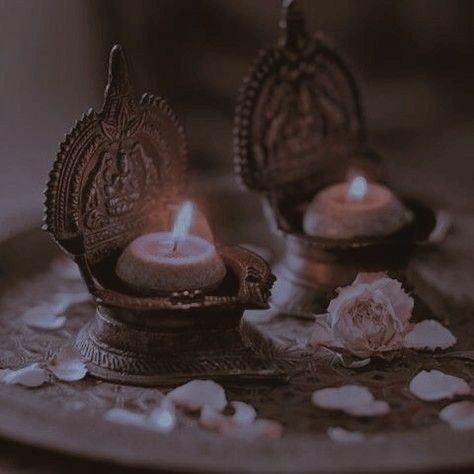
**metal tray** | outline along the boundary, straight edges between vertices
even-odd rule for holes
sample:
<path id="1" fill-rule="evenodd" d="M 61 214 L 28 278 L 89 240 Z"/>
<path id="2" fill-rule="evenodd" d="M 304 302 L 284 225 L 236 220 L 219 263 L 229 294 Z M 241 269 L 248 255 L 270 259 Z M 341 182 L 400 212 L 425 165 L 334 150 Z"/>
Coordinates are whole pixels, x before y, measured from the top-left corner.
<path id="1" fill-rule="evenodd" d="M 141 409 L 154 405 L 160 396 L 158 389 L 126 386 L 103 382 L 90 377 L 75 383 L 54 382 L 35 389 L 0 384 L 0 435 L 8 439 L 45 449 L 52 453 L 61 453 L 96 461 L 105 461 L 120 465 L 160 469 L 217 472 L 376 472 L 449 470 L 472 467 L 474 463 L 474 432 L 454 432 L 438 420 L 437 414 L 443 403 L 425 403 L 414 399 L 406 389 L 407 381 L 420 369 L 441 366 L 451 373 L 472 380 L 474 363 L 468 352 L 474 340 L 474 325 L 468 317 L 451 320 L 451 328 L 460 339 L 459 351 L 467 350 L 456 358 L 439 358 L 428 355 L 399 361 L 390 365 L 358 371 L 317 367 L 312 371 L 291 368 L 289 383 L 243 382 L 226 385 L 228 398 L 253 403 L 260 416 L 278 420 L 284 424 L 285 435 L 277 441 L 250 441 L 223 437 L 199 428 L 195 419 L 188 416 L 180 420 L 179 428 L 170 434 L 164 435 L 104 421 L 101 414 L 115 405 Z M 15 367 L 40 359 L 74 337 L 83 323 L 93 315 L 93 304 L 87 302 L 74 305 L 67 310 L 66 328 L 50 332 L 27 328 L 19 318 L 25 307 L 51 294 L 64 291 L 82 291 L 82 282 L 66 280 L 51 267 L 51 262 L 59 256 L 53 243 L 38 230 L 34 229 L 17 234 L 0 244 L 1 279 L 0 288 L 0 336 L 1 344 L 0 367 Z M 392 412 L 388 417 L 375 420 L 351 419 L 344 415 L 321 411 L 311 405 L 310 398 L 312 391 L 323 386 L 343 384 L 349 381 L 364 383 L 377 395 L 383 395 L 392 405 Z M 363 431 L 369 435 L 369 441 L 363 444 L 343 445 L 332 442 L 326 435 L 328 426 L 340 426 Z M 425 293 L 435 292 L 425 278 Z"/>

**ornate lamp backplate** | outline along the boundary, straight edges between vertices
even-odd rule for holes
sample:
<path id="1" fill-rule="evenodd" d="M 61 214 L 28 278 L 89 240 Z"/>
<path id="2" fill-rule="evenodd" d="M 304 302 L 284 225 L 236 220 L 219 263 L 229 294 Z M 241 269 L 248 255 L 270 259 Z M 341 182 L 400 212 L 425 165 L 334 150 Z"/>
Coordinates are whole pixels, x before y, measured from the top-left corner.
<path id="1" fill-rule="evenodd" d="M 116 44 L 110 53 L 109 74 L 102 110 L 98 113 L 91 109 L 74 127 L 62 143 L 48 182 L 46 194 L 45 229 L 49 231 L 63 250 L 75 257 L 84 255 L 92 265 L 124 246 L 138 235 L 152 229 L 159 230 L 167 226 L 172 206 L 182 191 L 184 185 L 187 150 L 183 131 L 173 112 L 163 99 L 146 94 L 137 102 L 130 82 L 127 63 L 122 48 Z"/>
<path id="2" fill-rule="evenodd" d="M 309 36 L 306 32 L 302 15 L 295 3 L 286 1 L 283 8 L 282 23 L 284 34 L 278 46 L 262 52 L 252 67 L 241 88 L 236 114 L 234 137 L 234 150 L 237 173 L 248 188 L 265 193 L 271 202 L 300 201 L 311 198 L 320 187 L 336 180 L 344 179 L 349 167 L 361 169 L 374 179 L 379 179 L 381 174 L 378 157 L 368 149 L 366 141 L 366 130 L 356 81 L 346 62 L 334 46 L 320 34 Z"/>

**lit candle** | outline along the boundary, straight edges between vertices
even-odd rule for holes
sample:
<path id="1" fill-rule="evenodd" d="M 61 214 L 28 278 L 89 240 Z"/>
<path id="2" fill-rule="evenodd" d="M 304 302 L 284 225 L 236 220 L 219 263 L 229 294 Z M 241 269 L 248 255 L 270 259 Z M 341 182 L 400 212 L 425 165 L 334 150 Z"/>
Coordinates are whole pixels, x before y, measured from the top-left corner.
<path id="1" fill-rule="evenodd" d="M 120 257 L 117 263 L 116 272 L 120 279 L 132 287 L 145 292 L 153 292 L 162 293 L 185 290 L 207 290 L 217 287 L 224 277 L 226 273 L 225 267 L 213 244 L 204 238 L 189 233 L 193 219 L 194 212 L 192 203 L 186 201 L 179 209 L 171 232 L 159 232 L 143 235 L 137 238 L 129 244 Z"/>
<path id="2" fill-rule="evenodd" d="M 369 182 L 361 175 L 356 175 L 348 182 L 334 184 L 320 191 L 314 198 L 304 214 L 303 227 L 306 234 L 319 237 L 337 239 L 349 239 L 361 237 L 380 236 L 385 236 L 393 233 L 400 229 L 412 219 L 412 214 L 401 202 L 390 189 L 381 184 Z"/>

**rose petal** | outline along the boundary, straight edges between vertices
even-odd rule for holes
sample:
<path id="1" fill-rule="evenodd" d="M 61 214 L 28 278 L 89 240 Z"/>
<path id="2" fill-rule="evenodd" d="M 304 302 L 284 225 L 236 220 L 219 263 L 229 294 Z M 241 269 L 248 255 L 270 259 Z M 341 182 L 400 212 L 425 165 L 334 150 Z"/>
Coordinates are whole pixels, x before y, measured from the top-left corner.
<path id="1" fill-rule="evenodd" d="M 176 425 L 176 415 L 172 403 L 167 403 L 163 401 L 158 408 L 152 411 L 149 416 L 129 410 L 120 408 L 114 408 L 107 411 L 104 415 L 104 419 L 111 422 L 125 425 L 134 426 L 144 429 L 156 431 L 162 433 L 167 433 L 173 430 Z"/>
<path id="2" fill-rule="evenodd" d="M 177 419 L 175 411 L 174 406 L 171 402 L 168 403 L 167 399 L 164 399 L 158 408 L 154 409 L 151 413 L 148 418 L 148 423 L 150 427 L 156 431 L 163 433 L 167 433 L 172 431 L 175 427 L 177 423 Z"/>
<path id="3" fill-rule="evenodd" d="M 104 419 L 111 422 L 125 425 L 136 426 L 143 428 L 145 428 L 147 424 L 146 416 L 126 409 L 118 408 L 113 408 L 104 413 Z"/>
<path id="4" fill-rule="evenodd" d="M 227 403 L 225 392 L 222 386 L 210 380 L 194 380 L 174 389 L 167 394 L 167 398 L 177 405 L 191 410 L 196 411 L 207 405 L 215 410 L 222 411 L 225 407 Z"/>
<path id="5" fill-rule="evenodd" d="M 327 431 L 328 437 L 333 441 L 338 443 L 351 444 L 363 443 L 366 439 L 365 435 L 361 432 L 355 432 L 346 430 L 340 427 L 330 427 Z"/>
<path id="6" fill-rule="evenodd" d="M 203 427 L 220 433 L 226 436 L 237 437 L 244 439 L 267 438 L 275 438 L 281 436 L 281 425 L 273 421 L 262 419 L 250 421 L 248 414 L 243 420 L 242 417 L 235 418 L 235 415 L 231 416 L 226 416 L 212 408 L 208 406 L 204 406 L 201 411 L 199 423 Z M 245 408 L 246 413 L 249 408 Z"/>
<path id="7" fill-rule="evenodd" d="M 335 388 L 326 388 L 315 391 L 312 395 L 312 400 L 313 404 L 321 408 L 332 410 L 345 410 L 358 405 L 365 405 L 374 401 L 374 398 L 370 391 L 365 387 L 356 385 L 345 385 Z"/>
<path id="8" fill-rule="evenodd" d="M 234 415 L 232 417 L 233 421 L 239 424 L 249 424 L 255 421 L 257 415 L 256 411 L 254 407 L 246 403 L 239 401 L 232 401 L 231 404 L 235 411 Z"/>
<path id="9" fill-rule="evenodd" d="M 66 319 L 63 315 L 69 306 L 87 301 L 92 297 L 88 292 L 83 291 L 77 292 L 58 293 L 54 295 L 47 300 L 27 310 L 22 314 L 21 318 L 29 327 L 48 330 L 53 330 L 58 329 L 64 326 Z"/>
<path id="10" fill-rule="evenodd" d="M 387 273 L 385 272 L 360 272 L 356 277 L 353 282 L 352 285 L 364 284 L 371 284 L 378 280 L 385 278 L 387 278 Z"/>
<path id="11" fill-rule="evenodd" d="M 425 320 L 416 324 L 415 324 L 411 331 L 404 337 L 404 347 L 421 350 L 426 349 L 430 350 L 441 349 L 446 349 L 454 345 L 457 341 L 454 335 L 437 321 L 433 320 Z"/>
<path id="12" fill-rule="evenodd" d="M 323 318 L 319 318 L 315 320 L 310 339 L 310 343 L 312 347 L 317 349 L 319 346 L 339 348 L 342 348 L 340 341 L 336 338 L 327 320 Z"/>
<path id="13" fill-rule="evenodd" d="M 48 374 L 37 362 L 17 370 L 7 369 L 2 370 L 0 374 L 0 381 L 6 384 L 17 384 L 28 387 L 39 387 L 48 380 Z"/>
<path id="14" fill-rule="evenodd" d="M 451 398 L 457 395 L 466 395 L 470 393 L 470 386 L 461 378 L 443 373 L 437 370 L 432 370 L 430 371 L 422 371 L 415 376 L 411 381 L 409 385 L 410 392 L 417 397 L 425 401 L 435 401 L 447 398 Z"/>
<path id="15" fill-rule="evenodd" d="M 60 316 L 49 308 L 43 305 L 28 309 L 22 316 L 22 320 L 30 327 L 40 329 L 53 330 L 58 329 L 64 326 L 66 319 L 64 316 Z"/>
<path id="16" fill-rule="evenodd" d="M 331 326 L 333 326 L 335 322 L 334 316 L 338 313 L 341 307 L 349 300 L 357 298 L 361 296 L 367 289 L 367 285 L 351 285 L 344 287 L 338 288 L 338 296 L 332 299 L 329 304 L 327 310 L 329 314 L 328 320 Z"/>
<path id="17" fill-rule="evenodd" d="M 63 294 L 54 294 L 56 295 L 49 296 L 47 300 L 40 303 L 35 306 L 28 309 L 22 314 L 21 319 L 29 326 L 44 329 L 56 329 L 64 325 L 65 319 L 61 314 L 67 309 L 68 303 L 67 299 L 65 298 Z"/>
<path id="18" fill-rule="evenodd" d="M 72 347 L 67 346 L 60 349 L 60 351 L 54 355 L 48 364 L 48 368 L 58 379 L 71 382 L 81 380 L 87 373 L 87 368 L 81 357 Z"/>
<path id="19" fill-rule="evenodd" d="M 474 402 L 465 400 L 451 404 L 442 409 L 439 415 L 441 419 L 449 424 L 452 429 L 459 430 L 465 430 L 474 429 Z"/>
<path id="20" fill-rule="evenodd" d="M 380 416 L 390 412 L 390 407 L 385 401 L 375 400 L 372 394 L 366 387 L 355 385 L 345 385 L 337 388 L 327 388 L 315 391 L 312 395 L 312 400 L 313 404 L 321 408 L 331 410 L 340 410 L 354 416 Z"/>
<path id="21" fill-rule="evenodd" d="M 390 407 L 388 403 L 382 400 L 375 400 L 366 404 L 356 405 L 346 408 L 344 411 L 349 414 L 354 416 L 367 417 L 383 416 L 390 412 Z"/>
<path id="22" fill-rule="evenodd" d="M 381 291 L 386 299 L 388 298 L 392 306 L 395 315 L 400 323 L 400 330 L 405 329 L 406 325 L 411 318 L 414 306 L 414 299 L 405 292 L 400 281 L 387 277 L 376 280 L 372 283 L 371 288 L 372 291 Z"/>

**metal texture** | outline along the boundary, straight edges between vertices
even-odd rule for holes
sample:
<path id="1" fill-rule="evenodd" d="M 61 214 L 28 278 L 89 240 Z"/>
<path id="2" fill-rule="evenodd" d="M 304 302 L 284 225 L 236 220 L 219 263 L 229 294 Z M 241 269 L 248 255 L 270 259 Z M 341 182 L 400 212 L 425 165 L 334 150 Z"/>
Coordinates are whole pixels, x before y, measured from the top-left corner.
<path id="1" fill-rule="evenodd" d="M 77 259 L 86 273 L 94 273 L 94 268 L 88 269 L 123 247 L 137 236 L 157 228 L 167 229 L 173 204 L 183 195 L 187 154 L 186 144 L 183 131 L 174 113 L 163 99 L 145 93 L 139 102 L 136 100 L 129 76 L 127 63 L 121 47 L 117 45 L 110 52 L 109 73 L 102 110 L 98 113 L 91 109 L 74 127 L 62 143 L 47 184 L 45 208 L 45 228 L 65 251 Z"/>
<path id="2" fill-rule="evenodd" d="M 383 178 L 382 165 L 378 156 L 368 147 L 366 127 L 356 81 L 345 59 L 332 42 L 321 34 L 307 35 L 302 14 L 295 2 L 284 2 L 281 25 L 283 30 L 283 35 L 278 46 L 261 52 L 245 79 L 239 94 L 236 112 L 234 132 L 234 150 L 236 171 L 245 186 L 252 190 L 264 193 L 271 205 L 279 228 L 292 230 L 285 221 L 284 211 L 287 206 L 292 207 L 313 197 L 320 188 L 330 183 L 345 179 L 348 168 L 358 168 L 373 179 Z"/>
<path id="3" fill-rule="evenodd" d="M 204 294 L 198 291 L 178 293 L 160 297 L 142 298 L 106 290 L 95 293 L 98 305 L 95 318 L 79 332 L 75 345 L 88 362 L 90 373 L 107 380 L 144 385 L 171 384 L 196 378 L 211 378 L 215 380 L 236 380 L 257 379 L 261 377 L 280 377 L 274 366 L 255 357 L 250 350 L 243 346 L 239 332 L 239 324 L 244 308 L 268 308 L 267 302 L 274 279 L 267 264 L 259 257 L 245 249 L 237 247 L 221 247 L 220 252 L 227 269 L 227 276 L 221 285 L 210 294 Z"/>
<path id="4" fill-rule="evenodd" d="M 76 261 L 91 294 L 96 298 L 97 308 L 95 319 L 80 332 L 76 343 L 82 354 L 90 363 L 90 371 L 99 377 L 129 383 L 155 384 L 171 378 L 220 377 L 237 375 L 250 376 L 264 369 L 242 345 L 236 328 L 245 308 L 266 308 L 274 278 L 268 266 L 260 257 L 238 247 L 219 247 L 228 275 L 218 289 L 209 292 L 187 291 L 162 295 L 139 295 L 120 281 L 115 272 L 117 258 L 132 240 L 143 234 L 170 229 L 172 213 L 183 198 L 187 153 L 184 133 L 173 112 L 163 99 L 144 94 L 138 103 L 135 97 L 129 76 L 127 63 L 121 46 L 113 46 L 110 54 L 109 75 L 102 110 L 98 113 L 91 109 L 75 126 L 62 143 L 47 184 L 44 229 L 48 231 L 62 250 Z M 228 356 L 233 351 L 239 351 L 240 357 Z"/>
<path id="5" fill-rule="evenodd" d="M 408 198 L 404 199 L 407 206 L 414 214 L 415 220 L 396 233 L 380 238 L 365 237 L 349 240 L 334 240 L 309 236 L 304 233 L 302 223 L 305 208 L 322 187 L 345 180 L 351 171 L 360 171 L 371 180 L 385 182 L 385 170 L 381 159 L 368 145 L 368 137 L 357 82 L 347 62 L 332 42 L 320 34 L 309 35 L 306 30 L 303 16 L 296 1 L 283 1 L 281 26 L 283 35 L 278 46 L 262 52 L 251 68 L 241 88 L 237 105 L 234 132 L 235 170 L 245 186 L 263 195 L 266 214 L 273 227 L 284 240 L 284 255 L 274 268 L 277 278 L 272 300 L 274 305 L 289 313 L 317 312 L 326 305 L 328 296 L 338 287 L 350 283 L 359 271 L 375 271 L 388 270 L 395 275 L 403 278 L 403 272 L 414 248 L 429 241 L 433 231 L 439 227 L 438 214 L 424 203 Z"/>

